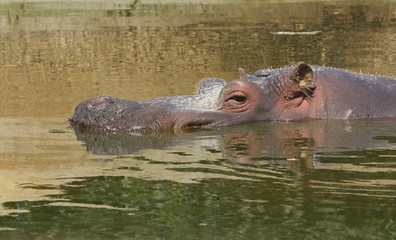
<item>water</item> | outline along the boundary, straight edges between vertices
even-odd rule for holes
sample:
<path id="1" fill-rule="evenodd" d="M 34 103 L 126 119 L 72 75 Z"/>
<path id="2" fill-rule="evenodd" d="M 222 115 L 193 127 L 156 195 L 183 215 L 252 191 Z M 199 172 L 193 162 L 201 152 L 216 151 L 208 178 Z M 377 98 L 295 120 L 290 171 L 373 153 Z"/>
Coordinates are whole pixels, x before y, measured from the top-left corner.
<path id="1" fill-rule="evenodd" d="M 218 77 L 230 80 L 238 77 L 238 66 L 250 73 L 262 68 L 287 66 L 302 61 L 312 64 L 345 68 L 353 71 L 395 77 L 396 37 L 396 2 L 392 1 L 219 1 L 135 1 L 121 1 L 111 2 L 104 1 L 0 2 L 0 239 L 7 239 L 253 239 L 394 239 L 396 234 L 396 121 L 336 121 L 268 122 L 221 129 L 129 136 L 100 135 L 74 131 L 66 121 L 81 100 L 102 95 L 137 100 L 163 96 L 192 94 L 197 83 L 204 77 Z"/>

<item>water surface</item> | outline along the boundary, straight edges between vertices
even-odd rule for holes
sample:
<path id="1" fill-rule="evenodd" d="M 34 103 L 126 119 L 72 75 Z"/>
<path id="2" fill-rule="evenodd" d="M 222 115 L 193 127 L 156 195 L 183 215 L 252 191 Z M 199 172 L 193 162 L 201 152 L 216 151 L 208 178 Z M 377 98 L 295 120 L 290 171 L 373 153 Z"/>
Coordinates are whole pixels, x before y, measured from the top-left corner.
<path id="1" fill-rule="evenodd" d="M 370 74 L 394 77 L 396 52 L 396 1 L 191 1 L 187 4 L 182 1 L 120 1 L 111 3 L 103 1 L 0 2 L 0 208 L 0 238 L 9 239 L 94 239 L 153 239 L 391 239 L 396 237 L 396 147 L 396 121 L 336 121 L 268 122 L 221 129 L 126 136 L 93 134 L 75 131 L 67 124 L 67 119 L 81 100 L 102 95 L 108 95 L 134 100 L 165 96 L 192 94 L 197 83 L 204 77 L 218 77 L 230 80 L 238 77 L 238 66 L 250 73 L 262 68 L 289 66 L 301 61 L 311 64 L 337 67 Z"/>

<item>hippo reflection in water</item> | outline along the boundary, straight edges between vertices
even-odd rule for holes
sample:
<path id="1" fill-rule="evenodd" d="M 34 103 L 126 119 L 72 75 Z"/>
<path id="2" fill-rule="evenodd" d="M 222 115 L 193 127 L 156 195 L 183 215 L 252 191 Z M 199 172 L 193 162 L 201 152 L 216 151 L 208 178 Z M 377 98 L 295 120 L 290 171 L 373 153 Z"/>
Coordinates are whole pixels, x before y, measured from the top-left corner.
<path id="1" fill-rule="evenodd" d="M 108 96 L 104 96 L 84 101 L 77 106 L 74 114 L 70 120 L 71 124 L 78 128 L 82 129 L 117 132 L 133 132 L 145 130 L 159 130 L 198 127 L 203 128 L 210 128 L 234 125 L 253 122 L 277 120 L 286 121 L 313 119 L 380 119 L 396 117 L 396 79 L 358 74 L 339 69 L 317 66 L 311 66 L 305 63 L 299 63 L 291 67 L 276 69 L 262 69 L 251 75 L 245 73 L 241 69 L 241 79 L 230 81 L 214 78 L 203 79 L 199 84 L 195 95 L 185 96 L 167 97 L 138 101 L 123 100 Z"/>

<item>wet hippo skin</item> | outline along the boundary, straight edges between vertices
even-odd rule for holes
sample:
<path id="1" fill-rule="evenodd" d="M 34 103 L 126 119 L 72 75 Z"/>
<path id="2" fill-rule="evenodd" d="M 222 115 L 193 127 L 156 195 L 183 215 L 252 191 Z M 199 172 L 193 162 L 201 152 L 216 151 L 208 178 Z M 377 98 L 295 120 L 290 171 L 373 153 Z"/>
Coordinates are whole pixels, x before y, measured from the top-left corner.
<path id="1" fill-rule="evenodd" d="M 383 119 L 396 117 L 396 80 L 379 76 L 365 75 L 328 67 L 312 66 L 305 63 L 299 63 L 294 66 L 276 69 L 262 69 L 251 75 L 240 69 L 241 78 L 229 81 L 217 78 L 210 78 L 202 80 L 198 86 L 195 95 L 167 97 L 138 101 L 123 100 L 108 96 L 104 96 L 84 101 L 77 106 L 74 114 L 69 121 L 75 128 L 100 131 L 121 132 L 152 131 L 186 128 L 212 128 L 261 121 L 292 121 L 314 119 Z"/>

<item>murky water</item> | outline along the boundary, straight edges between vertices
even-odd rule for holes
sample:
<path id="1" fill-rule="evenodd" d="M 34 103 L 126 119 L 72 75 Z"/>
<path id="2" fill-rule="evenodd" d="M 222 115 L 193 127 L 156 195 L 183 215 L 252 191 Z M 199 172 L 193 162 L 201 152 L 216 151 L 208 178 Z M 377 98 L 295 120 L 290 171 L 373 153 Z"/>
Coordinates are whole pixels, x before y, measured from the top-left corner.
<path id="1" fill-rule="evenodd" d="M 396 121 L 338 121 L 270 122 L 210 130 L 136 136 L 96 135 L 73 131 L 66 121 L 81 100 L 103 95 L 136 100 L 163 96 L 192 94 L 196 84 L 204 77 L 218 77 L 230 80 L 238 77 L 238 66 L 251 73 L 261 68 L 280 67 L 302 61 L 312 64 L 344 68 L 365 73 L 396 77 L 396 2 L 392 1 L 203 1 L 119 1 L 18 2 L 0 2 L 0 239 L 109 239 L 392 239 L 396 237 Z"/>

